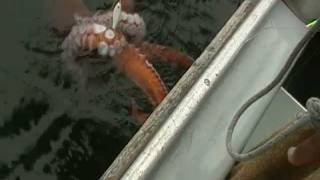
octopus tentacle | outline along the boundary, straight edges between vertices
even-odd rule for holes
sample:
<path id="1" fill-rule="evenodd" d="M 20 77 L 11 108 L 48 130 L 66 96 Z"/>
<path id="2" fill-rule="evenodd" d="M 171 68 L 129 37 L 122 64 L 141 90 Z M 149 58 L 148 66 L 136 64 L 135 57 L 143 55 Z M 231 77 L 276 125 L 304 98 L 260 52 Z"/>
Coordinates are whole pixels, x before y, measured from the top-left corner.
<path id="1" fill-rule="evenodd" d="M 46 0 L 45 7 L 45 12 L 48 18 L 50 25 L 57 33 L 62 34 L 63 34 L 70 30 L 71 28 L 75 23 L 74 15 L 77 14 L 78 16 L 85 17 L 91 16 L 92 14 L 88 8 L 85 5 L 82 0 Z"/>
<path id="2" fill-rule="evenodd" d="M 181 67 L 181 68 L 188 69 L 192 64 L 194 60 L 189 56 L 173 48 L 161 45 L 154 44 L 146 42 L 141 43 L 137 44 L 137 46 L 143 53 L 147 55 L 149 60 L 156 61 L 160 61 L 168 63 L 175 64 Z"/>
<path id="3" fill-rule="evenodd" d="M 134 117 L 136 122 L 140 125 L 144 123 L 146 121 L 150 114 L 143 111 L 141 109 L 136 103 L 134 100 L 132 100 L 131 105 L 131 115 Z"/>
<path id="4" fill-rule="evenodd" d="M 147 96 L 152 105 L 156 106 L 161 103 L 161 102 L 167 94 L 167 89 L 157 72 L 144 55 L 140 54 L 139 50 L 132 45 L 128 45 L 123 51 L 115 56 L 116 61 L 118 68 L 126 74 L 132 81 L 136 83 L 138 87 L 142 89 L 142 90 Z"/>
<path id="5" fill-rule="evenodd" d="M 63 42 L 61 46 L 62 49 L 61 60 L 64 65 L 67 71 L 71 73 L 80 83 L 83 87 L 85 83 L 86 85 L 86 73 L 79 63 L 77 62 L 77 58 L 79 55 L 81 51 L 81 38 L 80 38 L 83 33 L 82 32 L 85 27 L 81 26 L 76 26 L 74 27 L 73 27 L 69 35 Z"/>
<path id="6" fill-rule="evenodd" d="M 119 0 L 120 3 L 122 7 L 122 10 L 128 13 L 133 13 L 135 8 L 135 0 Z"/>

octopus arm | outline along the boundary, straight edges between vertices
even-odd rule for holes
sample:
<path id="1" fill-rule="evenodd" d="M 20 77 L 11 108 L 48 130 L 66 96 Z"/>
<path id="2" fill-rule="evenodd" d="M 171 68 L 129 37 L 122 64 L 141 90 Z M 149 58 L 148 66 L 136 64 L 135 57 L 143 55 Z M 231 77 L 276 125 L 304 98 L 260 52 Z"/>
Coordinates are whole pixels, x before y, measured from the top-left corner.
<path id="1" fill-rule="evenodd" d="M 148 61 L 146 57 L 140 53 L 138 49 L 131 45 L 125 47 L 121 53 L 117 54 L 114 58 L 115 58 L 119 69 L 127 75 L 147 96 L 152 105 L 156 106 L 161 103 L 161 102 L 167 94 L 167 89 L 156 70 L 154 68 Z"/>
<path id="2" fill-rule="evenodd" d="M 174 64 L 172 65 L 177 65 L 182 68 L 187 69 L 191 66 L 194 60 L 190 56 L 175 49 L 167 46 L 159 45 L 146 42 L 144 42 L 137 45 L 142 52 L 147 55 L 149 59 L 155 62 L 156 61 L 161 61 L 167 63 Z"/>
<path id="3" fill-rule="evenodd" d="M 122 6 L 122 10 L 128 13 L 132 13 L 134 12 L 135 4 L 135 0 L 120 0 L 120 2 Z"/>
<path id="4" fill-rule="evenodd" d="M 69 31 L 74 24 L 75 24 L 74 20 L 74 16 L 75 14 L 83 17 L 87 17 L 92 15 L 92 13 L 86 6 L 83 2 L 82 0 L 46 0 L 45 7 L 45 11 L 49 21 L 50 26 L 56 30 L 58 34 L 63 34 Z"/>

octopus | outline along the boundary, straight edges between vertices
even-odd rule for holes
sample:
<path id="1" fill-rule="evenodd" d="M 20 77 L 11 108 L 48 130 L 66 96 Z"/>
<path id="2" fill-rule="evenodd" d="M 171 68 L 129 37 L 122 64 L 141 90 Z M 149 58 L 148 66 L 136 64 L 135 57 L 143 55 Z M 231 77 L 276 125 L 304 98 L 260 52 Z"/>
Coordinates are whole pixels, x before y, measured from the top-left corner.
<path id="1" fill-rule="evenodd" d="M 168 93 L 168 89 L 161 78 L 159 74 L 152 64 L 157 61 L 160 62 L 173 64 L 184 69 L 188 69 L 193 64 L 193 59 L 189 56 L 171 47 L 147 42 L 143 40 L 146 33 L 146 26 L 144 20 L 139 14 L 134 12 L 134 0 L 121 0 L 117 2 L 113 9 L 94 13 L 89 12 L 89 10 L 85 9 L 82 2 L 79 0 L 76 2 L 81 4 L 74 7 L 81 7 L 82 12 L 74 12 L 74 23 L 69 33 L 63 42 L 61 46 L 63 50 L 61 59 L 65 67 L 75 78 L 81 84 L 86 84 L 87 78 L 87 74 L 79 62 L 79 57 L 86 52 L 94 53 L 103 58 L 103 61 L 113 60 L 117 69 L 123 73 L 139 87 L 147 97 L 153 108 L 159 105 Z M 141 111 L 139 107 L 132 103 L 132 114 L 136 119 L 138 124 L 143 124 L 149 115 Z"/>

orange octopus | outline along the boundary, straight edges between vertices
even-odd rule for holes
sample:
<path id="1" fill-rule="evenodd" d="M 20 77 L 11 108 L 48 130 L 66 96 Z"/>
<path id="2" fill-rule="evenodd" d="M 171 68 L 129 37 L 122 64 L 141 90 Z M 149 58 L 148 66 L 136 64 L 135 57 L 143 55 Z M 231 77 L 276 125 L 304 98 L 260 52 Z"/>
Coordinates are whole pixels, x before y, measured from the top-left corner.
<path id="1" fill-rule="evenodd" d="M 75 16 L 75 22 L 69 34 L 65 39 L 62 45 L 63 52 L 62 59 L 66 68 L 77 77 L 83 77 L 84 73 L 76 58 L 84 51 L 96 52 L 105 59 L 110 58 L 115 60 L 116 67 L 130 79 L 145 93 L 154 108 L 164 99 L 168 92 L 167 88 L 158 73 L 150 62 L 158 60 L 168 63 L 173 63 L 187 70 L 193 64 L 193 59 L 187 55 L 172 48 L 142 41 L 145 35 L 145 25 L 143 19 L 137 13 L 133 13 L 134 0 L 119 0 L 112 11 L 99 12 L 91 16 L 82 17 L 80 16 Z M 132 112 L 139 124 L 143 124 L 149 115 L 144 113 L 133 107 Z M 80 0 L 76 2 L 82 3 Z M 80 12 L 78 14 L 86 14 Z M 78 80 L 86 78 L 78 78 Z"/>

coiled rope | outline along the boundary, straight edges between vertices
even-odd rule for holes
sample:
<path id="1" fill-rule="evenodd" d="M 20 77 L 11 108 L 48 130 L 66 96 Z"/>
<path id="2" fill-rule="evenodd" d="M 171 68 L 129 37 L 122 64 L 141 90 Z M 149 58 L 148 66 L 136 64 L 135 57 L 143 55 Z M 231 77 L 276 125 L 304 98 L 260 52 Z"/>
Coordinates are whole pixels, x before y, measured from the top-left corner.
<path id="1" fill-rule="evenodd" d="M 232 150 L 232 136 L 235 128 L 239 120 L 242 115 L 252 104 L 272 90 L 275 87 L 281 83 L 281 81 L 290 68 L 290 67 L 304 50 L 306 46 L 309 42 L 315 35 L 320 29 L 320 18 L 318 18 L 303 38 L 299 42 L 290 55 L 288 60 L 277 75 L 275 79 L 272 81 L 264 88 L 246 101 L 239 109 L 235 114 L 229 126 L 227 131 L 226 144 L 227 149 L 229 153 L 235 160 L 240 161 L 249 159 L 254 157 L 264 152 L 276 144 L 281 141 L 296 130 L 303 126 L 307 123 L 313 122 L 317 122 L 319 125 L 320 113 L 320 100 L 316 98 L 310 98 L 306 104 L 308 112 L 302 114 L 302 113 L 281 132 L 260 146 L 259 146 L 248 152 L 242 153 L 238 153 Z"/>

